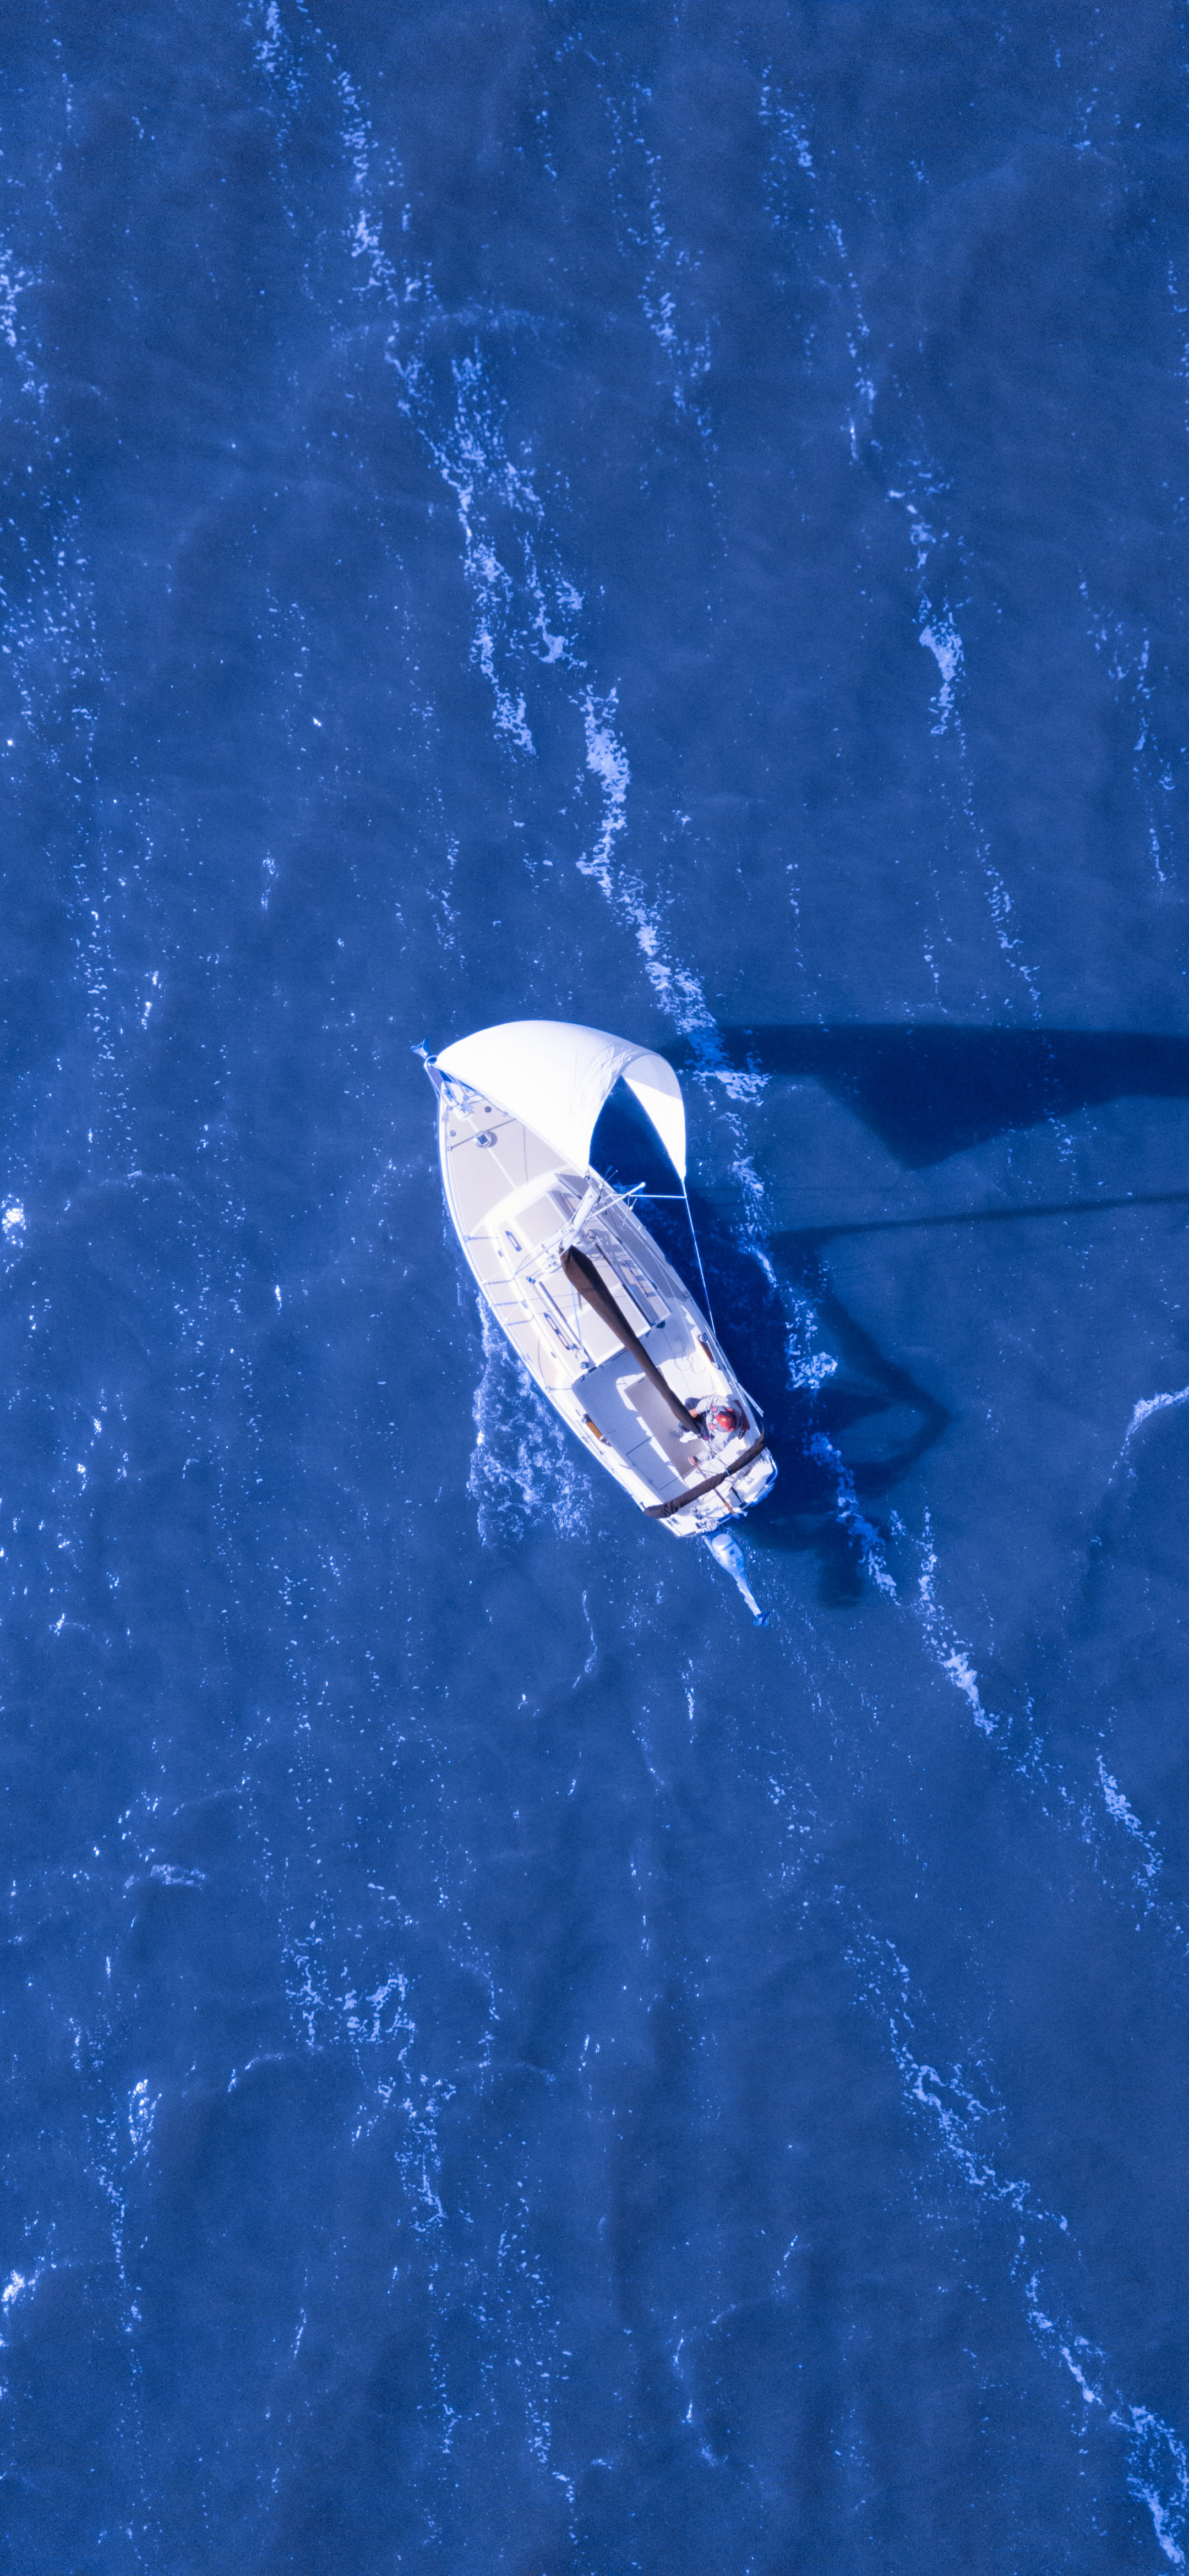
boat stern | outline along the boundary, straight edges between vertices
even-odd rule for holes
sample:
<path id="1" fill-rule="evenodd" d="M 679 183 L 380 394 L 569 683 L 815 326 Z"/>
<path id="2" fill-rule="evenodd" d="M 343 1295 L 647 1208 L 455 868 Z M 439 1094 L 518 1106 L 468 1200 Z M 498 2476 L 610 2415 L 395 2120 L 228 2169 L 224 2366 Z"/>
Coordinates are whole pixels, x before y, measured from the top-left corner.
<path id="1" fill-rule="evenodd" d="M 674 1537 L 711 1535 L 723 1523 L 747 1513 L 766 1496 L 777 1478 L 777 1464 L 766 1446 L 756 1446 L 706 1492 L 696 1493 L 648 1516 L 659 1518 Z"/>

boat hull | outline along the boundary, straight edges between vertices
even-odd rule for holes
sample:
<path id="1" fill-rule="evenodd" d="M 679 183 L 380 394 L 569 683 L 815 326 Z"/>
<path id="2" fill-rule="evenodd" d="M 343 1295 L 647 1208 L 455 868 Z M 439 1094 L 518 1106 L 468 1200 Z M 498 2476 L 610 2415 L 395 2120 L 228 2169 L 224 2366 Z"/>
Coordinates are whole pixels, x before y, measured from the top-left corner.
<path id="1" fill-rule="evenodd" d="M 439 1093 L 439 1144 L 446 1203 L 463 1251 L 491 1313 L 529 1374 L 575 1435 L 643 1511 L 675 1536 L 707 1535 L 760 1500 L 776 1477 L 759 1410 L 732 1370 L 705 1316 L 633 1209 L 598 1178 L 565 1162 L 540 1135 L 458 1080 L 432 1069 Z M 737 1416 L 730 1430 L 712 1426 L 711 1412 Z"/>

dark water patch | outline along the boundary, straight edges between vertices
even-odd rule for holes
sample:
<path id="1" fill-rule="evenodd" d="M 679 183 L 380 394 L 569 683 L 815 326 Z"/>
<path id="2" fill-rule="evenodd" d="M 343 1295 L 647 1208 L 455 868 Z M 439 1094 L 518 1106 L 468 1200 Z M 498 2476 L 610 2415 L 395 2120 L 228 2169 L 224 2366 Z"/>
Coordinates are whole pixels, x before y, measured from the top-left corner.
<path id="1" fill-rule="evenodd" d="M 1150 1209 L 1189 1206 L 1189 1189 L 1150 1193 L 1138 1192 L 1122 1197 L 1108 1197 L 962 1210 L 910 1217 L 843 1220 L 823 1226 L 799 1229 L 772 1237 L 772 1251 L 782 1253 L 786 1248 L 795 1259 L 799 1247 L 821 1246 L 838 1237 L 900 1233 L 971 1226 L 1100 1216 Z"/>
<path id="2" fill-rule="evenodd" d="M 1120 1098 L 1189 1099 L 1189 1039 L 1174 1035 L 1057 1029 L 837 1025 L 770 1027 L 724 1028 L 718 1033 L 728 1062 L 737 1069 L 795 1081 L 816 1080 L 857 1115 L 904 1165 L 918 1169 L 1049 1118 L 1064 1118 Z M 670 1049 L 673 1063 L 688 1067 L 693 1061 L 687 1049 Z"/>
<path id="3" fill-rule="evenodd" d="M 780 1463 L 781 1485 L 750 1527 L 763 1545 L 818 1551 L 833 1591 L 853 1599 L 858 1561 L 855 1542 L 836 1516 L 837 1477 L 812 1444 L 837 1452 L 860 1495 L 873 1503 L 889 1493 L 944 1432 L 950 1415 L 845 1307 L 820 1256 L 825 1230 L 781 1234 L 770 1247 L 793 1298 L 811 1302 L 822 1336 L 837 1361 L 831 1374 L 810 1386 L 796 1384 L 796 1362 L 790 1355 L 790 1315 L 779 1290 L 774 1291 L 763 1265 L 694 1181 L 688 1196 L 720 1333 L 760 1406 Z M 604 1108 L 592 1144 L 592 1162 L 619 1188 L 644 1180 L 640 1212 L 674 1264 L 699 1294 L 689 1219 L 671 1196 L 675 1178 L 635 1098 L 620 1083 Z"/>

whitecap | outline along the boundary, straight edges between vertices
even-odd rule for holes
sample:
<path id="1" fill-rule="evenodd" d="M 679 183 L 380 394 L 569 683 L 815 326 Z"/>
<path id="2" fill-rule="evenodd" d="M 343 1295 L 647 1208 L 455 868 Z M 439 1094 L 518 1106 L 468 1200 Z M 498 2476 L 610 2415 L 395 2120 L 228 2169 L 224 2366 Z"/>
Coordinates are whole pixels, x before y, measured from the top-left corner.
<path id="1" fill-rule="evenodd" d="M 1162 1857 L 1152 1838 L 1145 1830 L 1113 1775 L 1107 1771 L 1101 1752 L 1097 1758 L 1097 1768 L 1104 1801 L 1112 1820 L 1140 1844 L 1145 1856 L 1141 1877 L 1148 1882 L 1154 1881 L 1163 1864 Z"/>
<path id="2" fill-rule="evenodd" d="M 896 1584 L 885 1560 L 881 1533 L 865 1516 L 858 1501 L 853 1475 L 835 1445 L 824 1433 L 812 1435 L 808 1443 L 808 1452 L 819 1464 L 829 1467 L 835 1479 L 835 1516 L 839 1523 L 858 1544 L 862 1568 L 883 1595 L 894 1601 L 898 1599 Z"/>
<path id="3" fill-rule="evenodd" d="M 941 1604 L 937 1600 L 934 1584 L 938 1556 L 932 1538 L 930 1515 L 926 1508 L 923 1534 L 918 1546 L 920 1568 L 917 1586 L 917 1607 L 929 1652 L 953 1687 L 963 1696 L 980 1731 L 989 1737 L 997 1734 L 999 1721 L 985 1710 L 969 1648 L 958 1636 Z"/>
<path id="4" fill-rule="evenodd" d="M 856 1930 L 847 1954 L 860 1973 L 860 1997 L 883 2021 L 908 2105 L 928 2115 L 934 2138 L 945 2159 L 980 2197 L 1010 2208 L 1022 2224 L 1010 2275 L 1023 2283 L 1026 2320 L 1041 2349 L 1061 2364 L 1081 2391 L 1084 2421 L 1097 2407 L 1106 2425 L 1125 2436 L 1128 2489 L 1149 2513 L 1157 2542 L 1170 2565 L 1181 2571 L 1187 2564 L 1180 2540 L 1189 2503 L 1189 2461 L 1180 2438 L 1162 2417 L 1118 2393 L 1108 2397 L 1109 2357 L 1051 2309 L 1058 2304 L 1043 2293 L 1036 2232 L 1051 2229 L 1054 2254 L 1060 2237 L 1076 2255 L 1066 2217 L 1037 2203 L 1026 2177 L 1003 2174 L 976 2134 L 999 2109 L 982 2098 L 991 2089 L 981 2069 L 977 2093 L 967 2082 L 961 2063 L 943 2075 L 918 2053 L 914 2025 L 921 2019 L 906 1967 L 891 1945 L 864 1926 Z"/>
<path id="5" fill-rule="evenodd" d="M 132 2089 L 128 2109 L 128 2128 L 134 2152 L 138 2157 L 146 2153 L 150 2143 L 159 2098 L 150 2095 L 147 2079 L 141 2079 Z"/>
<path id="6" fill-rule="evenodd" d="M 1135 1405 L 1120 1451 L 1118 1464 L 1126 1453 L 1132 1439 L 1143 1423 L 1159 1411 L 1178 1407 L 1189 1400 L 1189 1385 L 1180 1390 L 1158 1393 L 1151 1398 L 1141 1399 Z"/>
<path id="7" fill-rule="evenodd" d="M 947 603 L 939 617 L 931 612 L 919 631 L 919 643 L 932 654 L 941 676 L 941 686 L 930 705 L 934 720 L 931 729 L 934 734 L 945 734 L 955 710 L 957 689 L 964 670 L 964 651 L 961 637 Z"/>

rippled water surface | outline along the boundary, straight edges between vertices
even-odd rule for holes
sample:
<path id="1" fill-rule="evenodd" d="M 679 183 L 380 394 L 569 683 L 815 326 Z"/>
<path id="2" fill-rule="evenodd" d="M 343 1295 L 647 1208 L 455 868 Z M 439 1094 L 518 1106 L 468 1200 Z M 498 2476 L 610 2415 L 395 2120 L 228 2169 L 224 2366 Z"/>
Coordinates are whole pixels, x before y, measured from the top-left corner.
<path id="1" fill-rule="evenodd" d="M 0 716 L 5 1024 L 0 1562 L 6 1918 L 0 2288 L 0 2564 L 17 2575 L 912 2576 L 1117 2576 L 1189 2559 L 1189 1829 L 1186 1515 L 1189 1504 L 1186 515 L 1189 486 L 1189 35 L 1174 7 L 710 0 L 147 0 L 111 11 L 40 0 L 10 17 L 0 84 Z M 413 1049 L 516 1015 L 590 1020 L 665 1049 L 686 1083 L 695 1209 L 721 1333 L 767 1412 L 781 1480 L 744 1539 L 763 1631 L 704 1549 L 647 1524 L 569 1441 L 484 1324 L 441 1211 L 430 1092 Z"/>

